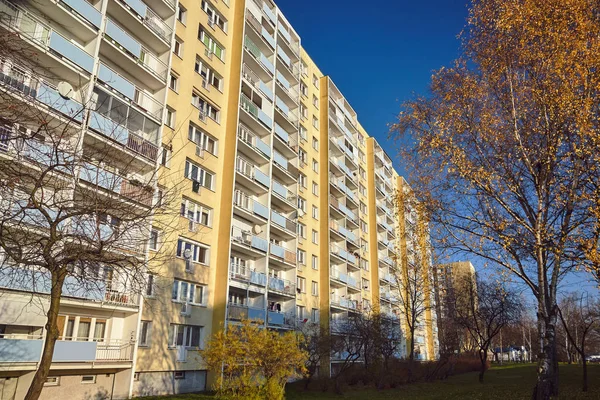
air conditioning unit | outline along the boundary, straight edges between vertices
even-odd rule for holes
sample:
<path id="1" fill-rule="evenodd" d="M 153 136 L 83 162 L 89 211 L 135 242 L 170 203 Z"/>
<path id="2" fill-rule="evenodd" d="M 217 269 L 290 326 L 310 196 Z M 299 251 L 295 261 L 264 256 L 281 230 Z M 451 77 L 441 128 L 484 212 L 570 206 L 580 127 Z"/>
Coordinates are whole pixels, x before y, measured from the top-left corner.
<path id="1" fill-rule="evenodd" d="M 185 316 L 191 316 L 191 305 L 188 303 L 186 302 L 182 304 L 181 310 L 181 314 Z"/>
<path id="2" fill-rule="evenodd" d="M 189 231 L 194 233 L 197 232 L 198 229 L 197 228 L 198 223 L 196 221 L 190 220 L 189 223 Z"/>
<path id="3" fill-rule="evenodd" d="M 205 50 L 205 54 L 209 60 L 212 60 L 213 56 L 213 52 L 211 50 L 207 49 Z"/>
<path id="4" fill-rule="evenodd" d="M 212 28 L 214 28 L 215 22 L 212 18 L 209 17 L 208 20 L 208 26 Z"/>
<path id="5" fill-rule="evenodd" d="M 195 154 L 196 156 L 201 158 L 204 159 L 204 149 L 200 146 L 196 146 Z"/>

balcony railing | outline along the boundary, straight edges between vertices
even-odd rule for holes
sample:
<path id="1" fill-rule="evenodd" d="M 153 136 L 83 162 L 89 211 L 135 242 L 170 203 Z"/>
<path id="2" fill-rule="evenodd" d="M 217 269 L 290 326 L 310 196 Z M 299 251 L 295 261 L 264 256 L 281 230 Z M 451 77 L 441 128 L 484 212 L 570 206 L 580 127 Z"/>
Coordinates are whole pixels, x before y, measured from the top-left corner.
<path id="1" fill-rule="evenodd" d="M 100 26 L 102 18 L 102 14 L 97 10 L 95 9 L 93 5 L 88 2 L 84 0 L 61 0 L 62 4 L 63 3 L 73 10 L 85 19 L 96 28 L 98 29 Z"/>
<path id="2" fill-rule="evenodd" d="M 275 67 L 267 57 L 263 54 L 258 46 L 247 36 L 245 36 L 244 43 L 245 48 L 259 63 L 263 65 L 267 71 L 269 71 L 271 75 L 275 75 Z"/>
<path id="3" fill-rule="evenodd" d="M 273 192 L 280 198 L 295 207 L 296 207 L 296 202 L 297 196 L 283 185 L 283 184 L 274 179 L 273 180 Z"/>
<path id="4" fill-rule="evenodd" d="M 297 264 L 297 258 L 296 251 L 289 250 L 281 246 L 274 243 L 270 243 L 270 254 L 275 257 L 284 262 L 290 264 Z"/>
<path id="5" fill-rule="evenodd" d="M 234 205 L 243 209 L 249 212 L 259 216 L 265 219 L 268 219 L 269 213 L 267 207 L 243 192 L 238 190 L 236 190 L 234 194 Z"/>
<path id="6" fill-rule="evenodd" d="M 294 235 L 296 235 L 297 229 L 297 224 L 289 219 L 276 212 L 276 211 L 272 210 L 271 213 L 271 220 L 273 223 L 286 230 L 290 233 Z"/>
<path id="7" fill-rule="evenodd" d="M 245 320 L 260 321 L 264 322 L 266 319 L 266 312 L 263 308 L 251 307 L 244 305 L 229 303 L 227 307 L 228 311 L 228 319 L 236 321 Z"/>
<path id="8" fill-rule="evenodd" d="M 131 182 L 115 174 L 92 164 L 84 163 L 80 170 L 79 177 L 85 181 L 110 191 L 115 192 L 147 206 L 151 206 L 153 199 L 153 192 L 151 188 L 143 185 Z"/>
<path id="9" fill-rule="evenodd" d="M 260 108 L 245 95 L 246 94 L 241 94 L 240 99 L 240 107 L 269 129 L 271 129 L 273 125 L 273 120 Z"/>
<path id="10" fill-rule="evenodd" d="M 236 160 L 236 168 L 237 172 L 269 189 L 270 184 L 270 180 L 269 176 L 261 171 L 247 160 L 243 158 L 238 156 Z"/>
<path id="11" fill-rule="evenodd" d="M 263 273 L 258 272 L 250 270 L 249 266 L 234 263 L 230 263 L 230 278 L 244 281 L 260 286 L 265 287 L 267 284 L 267 276 Z"/>
<path id="12" fill-rule="evenodd" d="M 133 59 L 136 64 L 140 64 L 151 73 L 155 75 L 163 81 L 165 81 L 167 76 L 167 65 L 159 59 L 143 46 L 135 39 L 109 18 L 108 17 L 106 27 L 106 35 Z"/>
<path id="13" fill-rule="evenodd" d="M 249 128 L 242 124 L 240 124 L 238 128 L 238 136 L 243 142 L 247 144 L 251 147 L 257 150 L 265 156 L 265 157 L 270 158 L 271 156 L 271 147 L 267 144 L 250 130 Z"/>
<path id="14" fill-rule="evenodd" d="M 120 0 L 137 14 L 140 21 L 167 43 L 170 43 L 171 38 L 173 31 L 160 17 L 141 0 Z"/>
<path id="15" fill-rule="evenodd" d="M 331 268 L 330 273 L 330 277 L 335 280 L 336 280 L 345 284 L 348 282 L 348 276 L 346 273 L 338 271 L 337 269 L 333 268 Z"/>
<path id="16" fill-rule="evenodd" d="M 265 253 L 267 252 L 268 248 L 268 241 L 260 237 L 254 235 L 249 231 L 244 230 L 241 228 L 234 226 L 232 228 L 231 238 L 232 242 L 234 242 Z"/>
<path id="17" fill-rule="evenodd" d="M 268 280 L 268 287 L 270 291 L 272 291 L 284 294 L 291 296 L 296 296 L 296 285 L 290 281 L 286 279 L 281 279 L 270 276 Z"/>
<path id="18" fill-rule="evenodd" d="M 248 65 L 244 63 L 242 69 L 242 74 L 243 78 L 250 83 L 253 87 L 261 92 L 272 102 L 273 100 L 273 92 L 256 74 Z"/>

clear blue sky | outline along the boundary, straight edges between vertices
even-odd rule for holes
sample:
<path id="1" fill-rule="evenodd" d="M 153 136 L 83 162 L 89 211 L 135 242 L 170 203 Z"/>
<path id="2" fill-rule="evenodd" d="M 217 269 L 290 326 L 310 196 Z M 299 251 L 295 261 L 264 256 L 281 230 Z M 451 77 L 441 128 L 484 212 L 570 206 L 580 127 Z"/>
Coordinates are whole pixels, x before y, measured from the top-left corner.
<path id="1" fill-rule="evenodd" d="M 388 131 L 387 124 L 393 122 L 402 101 L 408 99 L 415 93 L 425 93 L 433 71 L 452 62 L 459 53 L 460 41 L 456 38 L 466 23 L 468 0 L 435 0 L 425 1 L 403 0 L 374 0 L 370 1 L 344 0 L 277 0 L 277 4 L 300 36 L 303 46 L 325 75 L 330 75 L 357 113 L 361 123 L 371 136 L 375 136 L 393 158 L 398 171 L 402 173 L 402 166 L 391 147 L 392 143 L 387 141 Z"/>

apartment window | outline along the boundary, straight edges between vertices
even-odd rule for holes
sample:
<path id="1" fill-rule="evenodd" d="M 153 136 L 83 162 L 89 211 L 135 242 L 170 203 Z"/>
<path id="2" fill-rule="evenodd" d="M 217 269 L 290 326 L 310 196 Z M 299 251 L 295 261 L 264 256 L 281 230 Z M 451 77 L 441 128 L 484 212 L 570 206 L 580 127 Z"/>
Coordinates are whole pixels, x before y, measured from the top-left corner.
<path id="1" fill-rule="evenodd" d="M 317 138 L 313 137 L 312 140 L 312 144 L 313 150 L 314 148 L 317 152 L 319 149 L 319 142 Z"/>
<path id="2" fill-rule="evenodd" d="M 296 314 L 298 319 L 300 320 L 304 320 L 305 316 L 305 307 L 303 306 L 298 306 L 297 304 L 296 309 Z"/>
<path id="3" fill-rule="evenodd" d="M 205 294 L 206 290 L 204 286 L 191 283 L 183 281 L 174 280 L 172 291 L 172 300 L 176 302 L 198 304 L 196 305 L 201 305 L 205 304 Z"/>
<path id="4" fill-rule="evenodd" d="M 179 77 L 173 74 L 170 74 L 169 81 L 169 88 L 174 91 L 177 92 L 178 92 Z"/>
<path id="5" fill-rule="evenodd" d="M 190 325 L 184 325 L 172 324 L 169 326 L 168 339 L 168 343 L 169 347 L 174 347 L 181 346 L 189 348 L 200 348 L 202 330 L 202 326 Z M 185 373 L 183 376 L 177 377 L 177 372 L 175 372 L 175 379 L 185 379 Z"/>
<path id="6" fill-rule="evenodd" d="M 297 289 L 302 293 L 306 293 L 306 279 L 298 276 L 297 279 Z"/>
<path id="7" fill-rule="evenodd" d="M 306 252 L 303 250 L 298 249 L 297 252 L 298 259 L 298 263 L 301 265 L 306 265 Z"/>
<path id="8" fill-rule="evenodd" d="M 44 386 L 59 386 L 60 384 L 60 376 L 49 376 L 51 377 L 47 377 L 45 383 L 44 381 Z"/>
<path id="9" fill-rule="evenodd" d="M 212 219 L 213 211 L 212 209 L 204 205 L 185 198 L 183 198 L 181 204 L 180 211 L 180 215 L 192 221 L 205 226 L 211 227 L 212 223 Z"/>
<path id="10" fill-rule="evenodd" d="M 307 154 L 303 149 L 299 149 L 298 154 L 300 162 L 306 164 L 307 162 Z"/>
<path id="11" fill-rule="evenodd" d="M 177 56 L 181 58 L 183 57 L 183 46 L 184 46 L 183 42 L 184 41 L 177 37 L 175 37 L 175 42 L 173 48 L 173 53 Z"/>
<path id="12" fill-rule="evenodd" d="M 360 241 L 361 245 L 361 249 L 366 253 L 368 253 L 369 249 L 368 241 L 361 239 Z"/>
<path id="13" fill-rule="evenodd" d="M 298 235 L 302 238 L 306 239 L 306 225 L 301 223 L 298 223 Z"/>
<path id="14" fill-rule="evenodd" d="M 172 109 L 167 107 L 166 110 L 165 120 L 165 124 L 169 127 L 173 129 L 175 128 L 176 118 L 176 112 Z"/>
<path id="15" fill-rule="evenodd" d="M 318 244 L 318 232 L 316 230 L 312 230 L 312 243 L 317 244 Z"/>
<path id="16" fill-rule="evenodd" d="M 312 255 L 311 265 L 313 270 L 318 270 L 318 257 L 316 255 Z"/>
<path id="17" fill-rule="evenodd" d="M 313 95 L 312 102 L 314 107 L 318 109 L 319 107 L 319 103 L 318 99 L 316 95 Z"/>
<path id="18" fill-rule="evenodd" d="M 365 143 L 365 139 L 363 135 L 364 134 L 358 133 L 358 138 L 359 144 L 360 142 L 363 146 Z"/>
<path id="19" fill-rule="evenodd" d="M 213 190 L 214 182 L 214 174 L 203 169 L 194 163 L 188 160 L 186 160 L 184 176 L 189 179 L 208 189 Z"/>
<path id="20" fill-rule="evenodd" d="M 177 20 L 181 22 L 181 23 L 185 25 L 187 16 L 187 10 L 180 4 L 178 4 L 177 15 Z"/>
<path id="21" fill-rule="evenodd" d="M 319 171 L 319 165 L 317 160 L 315 159 L 313 159 L 312 162 L 312 168 L 314 172 L 318 173 Z"/>
<path id="22" fill-rule="evenodd" d="M 314 74 L 313 73 L 312 81 L 313 85 L 318 89 L 319 87 L 319 81 L 318 77 Z"/>
<path id="23" fill-rule="evenodd" d="M 299 184 L 302 188 L 307 188 L 307 176 L 301 173 L 300 172 L 298 180 Z"/>
<path id="24" fill-rule="evenodd" d="M 200 110 L 200 119 L 203 120 L 207 116 L 212 119 L 216 122 L 219 122 L 220 118 L 220 110 L 215 106 L 210 103 L 205 99 L 197 92 L 192 92 L 192 104 Z"/>
<path id="25" fill-rule="evenodd" d="M 362 303 L 363 310 L 370 310 L 371 306 L 370 304 L 371 304 L 369 300 L 368 299 L 364 299 L 363 298 Z"/>
<path id="26" fill-rule="evenodd" d="M 362 152 L 359 148 L 358 152 L 359 158 L 361 162 L 366 162 L 366 157 L 364 152 Z"/>
<path id="27" fill-rule="evenodd" d="M 216 42 L 210 35 L 206 33 L 202 26 L 199 26 L 198 39 L 206 46 L 209 57 L 210 58 L 214 53 L 220 60 L 224 61 L 224 55 L 225 51 L 223 46 Z"/>
<path id="28" fill-rule="evenodd" d="M 190 250 L 191 257 L 190 259 L 194 262 L 206 265 L 208 265 L 209 259 L 209 247 L 188 241 L 183 239 L 179 239 L 177 246 L 177 257 L 184 258 L 186 250 Z"/>
<path id="29" fill-rule="evenodd" d="M 307 85 L 302 82 L 300 82 L 300 86 L 299 84 L 301 94 L 306 97 L 308 96 L 308 90 Z"/>
<path id="30" fill-rule="evenodd" d="M 145 347 L 149 346 L 150 342 L 150 336 L 151 322 L 149 321 L 141 321 L 139 336 L 139 346 L 144 347 Z"/>
<path id="31" fill-rule="evenodd" d="M 149 274 L 147 280 L 145 293 L 147 297 L 152 297 L 155 295 L 156 289 L 155 284 L 156 276 L 152 274 Z"/>
<path id="32" fill-rule="evenodd" d="M 312 184 L 312 191 L 313 195 L 318 196 L 319 192 L 318 185 L 317 183 L 313 181 Z"/>
<path id="33" fill-rule="evenodd" d="M 312 123 L 314 128 L 318 130 L 319 128 L 319 121 L 317 117 L 313 116 L 313 123 Z"/>
<path id="34" fill-rule="evenodd" d="M 300 125 L 299 130 L 299 135 L 301 139 L 306 141 L 307 139 L 307 129 L 302 125 Z"/>
<path id="35" fill-rule="evenodd" d="M 193 142 L 203 150 L 215 156 L 218 154 L 218 140 L 204 131 L 202 129 L 191 123 L 190 123 L 188 131 L 188 139 Z"/>
<path id="36" fill-rule="evenodd" d="M 96 375 L 83 375 L 81 378 L 81 383 L 84 384 L 95 384 L 96 382 Z"/>
<path id="37" fill-rule="evenodd" d="M 302 75 L 307 76 L 308 76 L 308 68 L 307 64 L 303 61 L 301 61 L 301 63 L 300 67 Z"/>
<path id="38" fill-rule="evenodd" d="M 360 223 L 361 230 L 365 233 L 368 233 L 368 228 L 367 223 L 363 220 L 361 218 Z"/>
<path id="39" fill-rule="evenodd" d="M 365 186 L 360 183 L 359 184 L 359 192 L 364 196 L 368 195 L 367 194 Z"/>
<path id="40" fill-rule="evenodd" d="M 306 106 L 302 103 L 300 103 L 300 114 L 303 120 L 308 118 L 308 110 Z"/>
<path id="41" fill-rule="evenodd" d="M 311 291 L 312 296 L 317 296 L 319 295 L 318 290 L 318 282 L 312 280 Z"/>
<path id="42" fill-rule="evenodd" d="M 161 147 L 160 158 L 160 164 L 165 167 L 170 167 L 171 154 L 171 150 L 168 148 L 164 146 Z"/>
<path id="43" fill-rule="evenodd" d="M 160 234 L 159 230 L 152 228 L 150 234 L 149 246 L 150 250 L 157 251 L 159 248 L 159 244 Z"/>
<path id="44" fill-rule="evenodd" d="M 367 207 L 365 203 L 361 201 L 360 204 L 360 209 L 361 213 L 362 213 L 366 214 L 367 212 Z"/>
<path id="45" fill-rule="evenodd" d="M 312 216 L 313 218 L 318 220 L 319 215 L 318 214 L 318 207 L 313 205 L 312 208 Z"/>
<path id="46" fill-rule="evenodd" d="M 359 174 L 362 179 L 366 179 L 366 171 L 361 167 L 359 167 Z"/>
<path id="47" fill-rule="evenodd" d="M 304 212 L 306 212 L 306 200 L 303 198 L 299 196 L 298 197 L 298 208 Z"/>
<path id="48" fill-rule="evenodd" d="M 362 278 L 362 289 L 365 290 L 370 290 L 370 283 L 368 279 Z"/>
<path id="49" fill-rule="evenodd" d="M 369 271 L 369 263 L 367 259 L 361 258 L 360 261 L 360 266 L 363 270 L 368 271 Z"/>
<path id="50" fill-rule="evenodd" d="M 208 16 L 208 24 L 212 27 L 216 25 L 224 32 L 227 33 L 227 23 L 221 15 L 212 7 L 208 1 L 204 0 L 201 3 L 202 10 L 206 12 Z"/>
<path id="51" fill-rule="evenodd" d="M 177 380 L 185 380 L 185 371 L 174 371 L 174 379 Z"/>
<path id="52" fill-rule="evenodd" d="M 318 323 L 320 318 L 319 317 L 319 310 L 315 308 L 314 307 L 311 311 L 311 319 L 313 323 Z"/>
<path id="53" fill-rule="evenodd" d="M 207 65 L 203 62 L 201 58 L 197 56 L 194 67 L 194 71 L 200 75 L 203 79 L 203 88 L 208 89 L 209 84 L 215 87 L 220 91 L 222 91 L 223 78 L 216 73 Z"/>

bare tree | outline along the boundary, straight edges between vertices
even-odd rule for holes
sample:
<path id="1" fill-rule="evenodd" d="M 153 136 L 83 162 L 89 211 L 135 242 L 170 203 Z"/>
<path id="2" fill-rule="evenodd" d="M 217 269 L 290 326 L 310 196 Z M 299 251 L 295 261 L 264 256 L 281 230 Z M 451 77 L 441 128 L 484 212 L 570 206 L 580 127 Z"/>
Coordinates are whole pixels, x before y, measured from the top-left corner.
<path id="1" fill-rule="evenodd" d="M 302 343 L 302 348 L 307 354 L 305 379 L 304 383 L 304 387 L 306 390 L 324 362 L 328 361 L 330 356 L 332 343 L 331 335 L 328 329 L 318 324 L 306 323 L 302 325 L 300 332 L 304 339 Z"/>
<path id="2" fill-rule="evenodd" d="M 430 210 L 440 245 L 452 252 L 478 256 L 502 268 L 523 282 L 537 301 L 539 341 L 542 345 L 538 357 L 538 378 L 533 398 L 545 399 L 558 394 L 558 363 L 556 359 L 557 294 L 561 280 L 579 264 L 578 260 L 592 258 L 583 250 L 597 250 L 593 229 L 598 223 L 594 186 L 598 181 L 598 91 L 590 89 L 599 85 L 600 77 L 596 72 L 600 53 L 597 42 L 588 39 L 600 35 L 598 3 L 581 0 L 566 2 L 555 0 L 540 2 L 529 0 L 507 3 L 502 0 L 473 1 L 464 37 L 464 54 L 452 67 L 440 69 L 432 78 L 431 95 L 405 103 L 395 128 L 408 148 L 404 158 L 409 165 L 415 165 L 412 186 Z"/>
<path id="3" fill-rule="evenodd" d="M 479 279 L 474 282 L 470 277 L 465 277 L 466 282 L 461 286 L 465 292 L 464 301 L 459 301 L 455 307 L 456 322 L 468 332 L 476 346 L 481 365 L 479 376 L 479 381 L 483 383 L 489 349 L 495 337 L 500 333 L 502 329 L 519 320 L 522 306 L 518 295 L 504 284 L 496 282 L 489 282 Z"/>
<path id="4" fill-rule="evenodd" d="M 572 293 L 561 300 L 559 304 L 559 315 L 568 340 L 581 358 L 583 370 L 582 392 L 588 392 L 588 376 L 586 352 L 589 338 L 594 334 L 594 330 L 600 328 L 600 301 L 590 298 L 589 294 L 585 293 L 580 294 Z"/>

